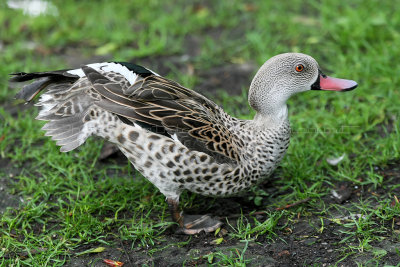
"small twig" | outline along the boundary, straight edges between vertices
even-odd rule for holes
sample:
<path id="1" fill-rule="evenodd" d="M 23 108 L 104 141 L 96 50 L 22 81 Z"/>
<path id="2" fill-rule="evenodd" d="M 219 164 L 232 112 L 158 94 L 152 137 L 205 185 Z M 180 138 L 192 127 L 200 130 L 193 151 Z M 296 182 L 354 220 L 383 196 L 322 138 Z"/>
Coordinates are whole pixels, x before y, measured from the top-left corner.
<path id="1" fill-rule="evenodd" d="M 120 241 L 120 244 L 124 252 L 127 257 L 129 264 L 129 266 L 133 266 L 133 264 L 127 251 L 125 248 L 124 244 L 123 246 L 123 241 Z"/>
<path id="2" fill-rule="evenodd" d="M 276 208 L 275 210 L 278 210 L 276 211 L 287 209 L 295 206 L 309 201 L 310 199 L 308 196 L 307 198 L 300 200 L 291 204 L 287 204 L 286 206 Z"/>

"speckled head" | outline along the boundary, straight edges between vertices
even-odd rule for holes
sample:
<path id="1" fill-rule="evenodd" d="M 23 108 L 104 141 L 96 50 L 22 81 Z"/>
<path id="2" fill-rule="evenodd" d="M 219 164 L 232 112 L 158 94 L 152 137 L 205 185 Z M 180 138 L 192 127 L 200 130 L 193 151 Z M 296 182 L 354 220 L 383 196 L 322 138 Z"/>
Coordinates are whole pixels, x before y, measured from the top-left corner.
<path id="1" fill-rule="evenodd" d="M 301 92 L 311 90 L 346 91 L 351 90 L 357 87 L 357 83 L 353 81 L 328 77 L 322 73 L 316 60 L 310 56 L 299 53 L 285 53 L 273 57 L 264 63 L 255 76 L 251 84 L 249 92 L 249 102 L 252 108 L 261 113 L 267 114 L 271 114 L 284 107 L 287 100 L 291 95 Z"/>

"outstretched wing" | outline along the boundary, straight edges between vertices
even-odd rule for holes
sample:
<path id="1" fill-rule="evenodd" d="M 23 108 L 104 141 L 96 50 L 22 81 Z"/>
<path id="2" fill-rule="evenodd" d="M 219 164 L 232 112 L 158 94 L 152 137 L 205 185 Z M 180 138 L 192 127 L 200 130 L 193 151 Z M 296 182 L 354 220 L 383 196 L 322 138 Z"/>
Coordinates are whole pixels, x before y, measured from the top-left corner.
<path id="1" fill-rule="evenodd" d="M 95 104 L 109 111 L 117 114 L 135 123 L 141 123 L 156 131 L 166 131 L 172 138 L 177 139 L 189 148 L 201 151 L 209 154 L 221 162 L 230 162 L 239 160 L 238 152 L 232 141 L 234 137 L 225 124 L 224 118 L 228 116 L 216 104 L 199 94 L 182 86 L 175 82 L 156 75 L 150 75 L 136 79 L 135 83 L 128 87 L 123 88 L 116 82 L 110 80 L 102 74 L 90 67 L 84 66 L 82 69 L 96 91 L 104 98 Z"/>

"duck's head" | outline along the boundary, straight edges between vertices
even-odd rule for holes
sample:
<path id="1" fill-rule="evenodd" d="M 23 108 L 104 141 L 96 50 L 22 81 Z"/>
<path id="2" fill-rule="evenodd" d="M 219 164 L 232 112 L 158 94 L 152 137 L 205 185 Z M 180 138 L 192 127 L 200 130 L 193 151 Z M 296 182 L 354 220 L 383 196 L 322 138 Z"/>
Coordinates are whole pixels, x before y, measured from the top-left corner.
<path id="1" fill-rule="evenodd" d="M 289 97 L 294 94 L 310 90 L 343 91 L 347 91 L 355 89 L 357 85 L 356 81 L 334 78 L 324 75 L 320 69 L 318 64 L 315 59 L 307 55 L 299 53 L 285 53 L 273 57 L 268 60 L 264 64 L 259 70 L 253 80 L 249 92 L 249 103 L 257 112 L 272 115 L 277 112 L 282 108 L 286 108 L 286 102 Z"/>

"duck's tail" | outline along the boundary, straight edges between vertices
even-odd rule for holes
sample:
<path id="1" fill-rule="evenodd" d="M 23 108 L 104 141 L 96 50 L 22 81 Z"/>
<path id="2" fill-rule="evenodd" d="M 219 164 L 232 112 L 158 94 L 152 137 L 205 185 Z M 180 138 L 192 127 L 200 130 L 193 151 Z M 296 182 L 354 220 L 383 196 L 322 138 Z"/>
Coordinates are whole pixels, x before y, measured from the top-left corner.
<path id="1" fill-rule="evenodd" d="M 41 91 L 46 90 L 35 105 L 40 107 L 40 111 L 36 119 L 50 121 L 44 125 L 42 129 L 46 131 L 46 136 L 51 136 L 61 147 L 62 152 L 70 151 L 81 145 L 88 137 L 94 133 L 93 123 L 98 114 L 98 109 L 95 103 L 100 97 L 91 87 L 89 81 L 76 75 L 68 73 L 68 69 L 59 71 L 26 73 L 15 73 L 10 80 L 12 82 L 22 82 L 34 80 L 33 82 L 24 86 L 21 91 L 16 94 L 16 98 L 23 99 L 28 102 L 32 101 Z"/>
<path id="2" fill-rule="evenodd" d="M 24 82 L 34 80 L 36 81 L 24 86 L 21 91 L 18 92 L 15 97 L 19 99 L 23 99 L 28 102 L 29 102 L 46 87 L 52 84 L 59 84 L 64 83 L 62 84 L 68 83 L 70 84 L 74 82 L 79 78 L 75 75 L 68 74 L 67 70 L 59 70 L 61 71 L 40 72 L 28 73 L 22 72 L 10 74 L 12 76 L 9 81 L 12 82 Z"/>

